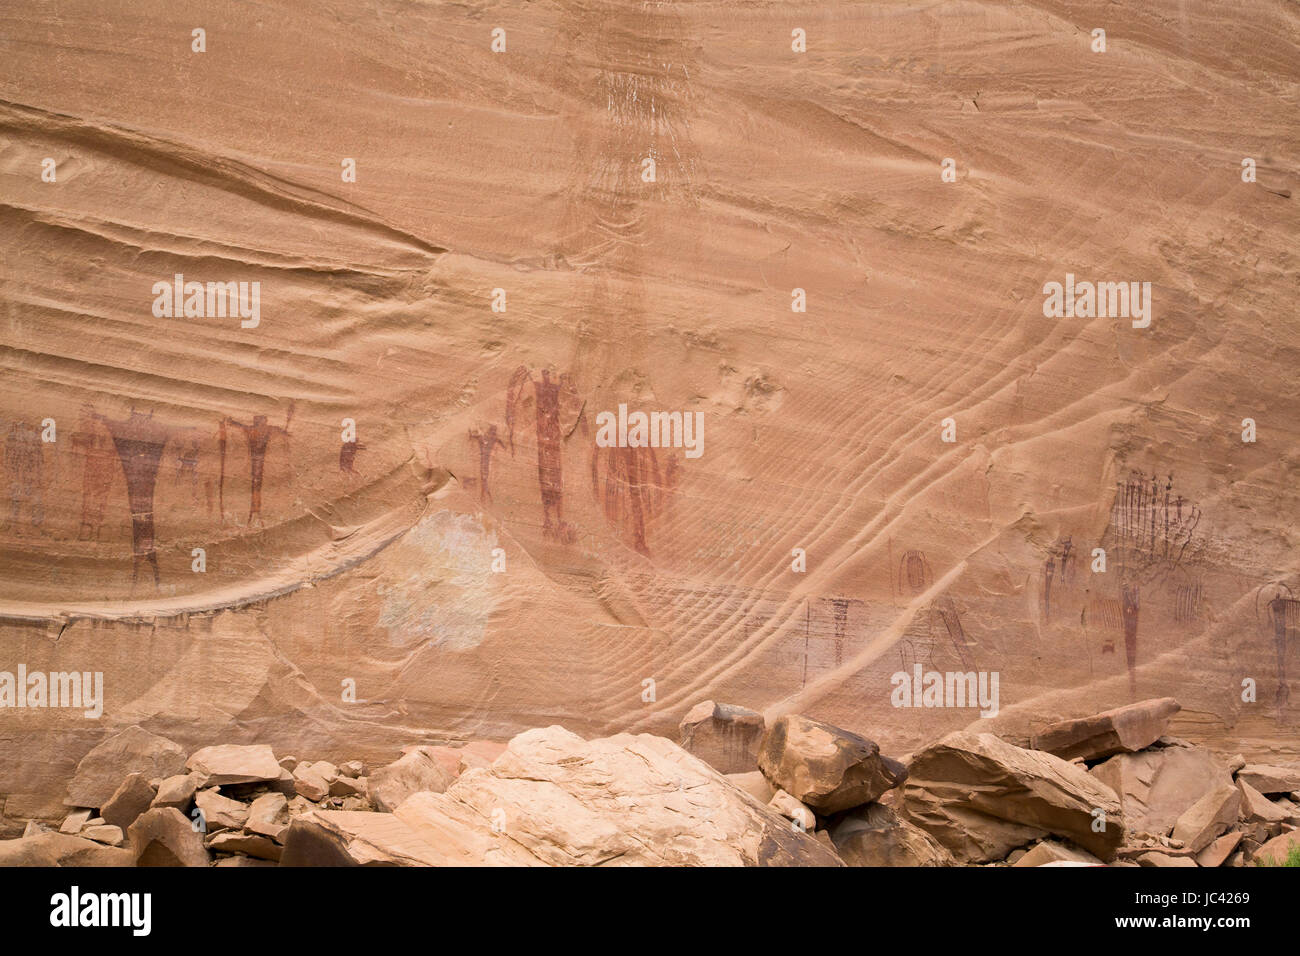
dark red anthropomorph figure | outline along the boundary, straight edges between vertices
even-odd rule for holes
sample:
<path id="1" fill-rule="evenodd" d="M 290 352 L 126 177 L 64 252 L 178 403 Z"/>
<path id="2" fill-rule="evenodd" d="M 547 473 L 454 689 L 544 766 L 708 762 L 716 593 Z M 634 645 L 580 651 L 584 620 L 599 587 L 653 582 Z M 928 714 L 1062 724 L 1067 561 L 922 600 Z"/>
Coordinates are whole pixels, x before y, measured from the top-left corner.
<path id="1" fill-rule="evenodd" d="M 107 428 L 115 446 L 125 477 L 132 520 L 133 552 L 133 584 L 137 580 L 140 563 L 147 562 L 151 565 L 156 587 L 159 581 L 154 522 L 154 497 L 157 475 L 164 448 L 174 433 L 172 429 L 155 421 L 151 412 L 147 415 L 132 409 L 127 419 L 114 420 L 94 412 L 93 417 Z"/>
<path id="2" fill-rule="evenodd" d="M 510 451 L 514 454 L 514 428 L 516 407 L 521 399 L 525 383 L 533 384 L 536 403 L 538 475 L 543 509 L 543 537 L 570 543 L 576 538 L 576 533 L 563 519 L 563 442 L 576 428 L 582 417 L 583 407 L 571 378 L 566 372 L 553 382 L 548 371 L 543 369 L 540 382 L 534 381 L 528 369 L 521 365 L 512 376 L 508 387 L 506 421 Z M 572 416 L 572 424 L 565 429 L 560 420 Z"/>
<path id="3" fill-rule="evenodd" d="M 248 524 L 262 524 L 262 489 L 266 454 L 271 439 L 277 435 L 289 436 L 288 429 L 292 419 L 293 409 L 291 404 L 284 427 L 268 425 L 266 415 L 255 415 L 251 425 L 240 422 L 231 417 L 225 418 L 222 424 L 236 427 L 243 431 L 248 444 L 251 474 L 250 505 Z M 221 479 L 224 483 L 224 472 Z"/>

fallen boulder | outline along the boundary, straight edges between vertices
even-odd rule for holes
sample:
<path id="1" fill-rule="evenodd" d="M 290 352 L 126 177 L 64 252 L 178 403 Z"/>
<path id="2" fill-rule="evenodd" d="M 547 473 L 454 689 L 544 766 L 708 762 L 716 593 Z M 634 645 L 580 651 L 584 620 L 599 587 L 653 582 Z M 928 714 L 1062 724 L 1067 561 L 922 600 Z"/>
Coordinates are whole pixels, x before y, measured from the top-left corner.
<path id="1" fill-rule="evenodd" d="M 1112 859 L 1124 838 L 1124 823 L 1117 794 L 1080 767 L 1045 752 L 1018 748 L 991 734 L 956 732 L 914 755 L 901 798 L 901 816 L 930 833 L 960 861 L 989 862 L 1004 859 L 1011 850 L 1051 834 L 1070 840 L 1105 861 Z"/>
<path id="2" fill-rule="evenodd" d="M 330 794 L 330 782 L 324 775 L 317 770 L 315 764 L 299 763 L 292 772 L 295 792 L 311 802 L 318 802 L 324 800 Z"/>
<path id="3" fill-rule="evenodd" d="M 171 776 L 162 780 L 151 803 L 151 808 L 173 808 L 185 813 L 193 801 L 200 777 L 196 774 L 180 774 Z"/>
<path id="4" fill-rule="evenodd" d="M 173 808 L 155 808 L 145 812 L 130 827 L 128 834 L 136 867 L 207 866 L 211 860 L 203 842 L 203 837 L 179 811 Z"/>
<path id="5" fill-rule="evenodd" d="M 558 726 L 528 731 L 515 737 L 490 769 L 469 769 L 446 792 L 447 797 L 460 803 L 543 862 L 553 865 L 844 865 L 811 834 L 796 831 L 791 824 L 730 784 L 724 776 L 671 741 L 656 736 L 623 734 L 588 741 Z"/>
<path id="6" fill-rule="evenodd" d="M 282 770 L 269 745 L 220 745 L 205 747 L 191 755 L 184 767 L 200 776 L 199 786 L 203 787 L 275 781 L 280 777 Z"/>
<path id="7" fill-rule="evenodd" d="M 1257 791 L 1265 795 L 1284 794 L 1300 789 L 1300 768 L 1284 766 L 1256 764 L 1247 764 L 1237 774 L 1237 780 L 1243 780 Z"/>
<path id="8" fill-rule="evenodd" d="M 875 742 L 828 724 L 798 715 L 787 715 L 778 719 L 764 737 L 759 755 L 759 768 L 777 789 L 784 790 L 820 814 L 829 815 L 875 801 L 888 790 L 900 785 L 908 775 L 902 764 L 881 755 Z"/>
<path id="9" fill-rule="evenodd" d="M 203 832 L 210 833 L 220 830 L 237 830 L 243 827 L 249 815 L 249 809 L 244 803 L 224 797 L 214 788 L 201 791 L 195 797 L 196 808 L 202 813 Z"/>
<path id="10" fill-rule="evenodd" d="M 724 774 L 749 772 L 758 768 L 758 754 L 765 730 L 764 718 L 758 712 L 737 706 L 708 700 L 698 704 L 689 711 L 679 724 L 680 746 Z"/>
<path id="11" fill-rule="evenodd" d="M 113 847 L 121 846 L 125 838 L 122 830 L 119 826 L 106 824 L 85 828 L 79 836 L 87 839 Z"/>
<path id="12" fill-rule="evenodd" d="M 367 787 L 371 803 L 380 811 L 391 812 L 413 793 L 425 791 L 434 792 L 443 792 L 452 784 L 454 777 L 435 758 L 419 747 L 408 752 L 396 761 L 372 772 L 367 779 Z"/>
<path id="13" fill-rule="evenodd" d="M 1241 792 L 1233 784 L 1225 784 L 1206 794 L 1181 815 L 1173 828 L 1172 837 L 1192 853 L 1197 854 L 1238 820 L 1241 802 Z"/>
<path id="14" fill-rule="evenodd" d="M 1247 823 L 1263 825 L 1265 831 L 1271 836 L 1276 834 L 1281 829 L 1281 825 L 1290 821 L 1292 815 L 1287 808 L 1269 800 L 1243 779 L 1238 779 L 1236 784 L 1241 794 L 1241 819 Z"/>
<path id="15" fill-rule="evenodd" d="M 124 831 L 143 813 L 149 809 L 157 792 L 148 782 L 144 774 L 137 772 L 128 775 L 119 787 L 101 809 L 101 815 L 107 824 L 117 827 Z"/>
<path id="16" fill-rule="evenodd" d="M 70 806 L 100 808 L 111 798 L 127 775 L 140 772 L 146 781 L 179 773 L 185 765 L 185 754 L 178 745 L 167 739 L 148 732 L 138 726 L 132 726 L 98 744 L 79 763 L 68 788 L 65 804 Z"/>
<path id="17" fill-rule="evenodd" d="M 1197 864 L 1202 867 L 1215 867 L 1222 866 L 1233 854 L 1242 838 L 1242 833 L 1238 831 L 1231 831 L 1213 841 L 1195 856 Z"/>
<path id="18" fill-rule="evenodd" d="M 249 832 L 262 835 L 281 843 L 289 825 L 288 801 L 284 795 L 278 792 L 265 794 L 255 799 L 249 808 L 245 828 Z"/>
<path id="19" fill-rule="evenodd" d="M 1181 708 L 1174 698 L 1159 698 L 1139 702 L 1085 717 L 1062 721 L 1051 725 L 1032 738 L 1032 749 L 1045 751 L 1066 760 L 1082 759 L 1089 762 L 1123 752 L 1135 752 L 1146 748 L 1165 734 L 1170 720 Z"/>
<path id="20" fill-rule="evenodd" d="M 1207 793 L 1233 782 L 1225 768 L 1211 752 L 1203 748 L 1172 746 L 1129 754 L 1118 754 L 1093 767 L 1089 773 L 1119 796 L 1126 824 L 1133 830 L 1167 835 L 1182 815 Z"/>
<path id="21" fill-rule="evenodd" d="M 1137 863 L 1143 867 L 1181 867 L 1194 868 L 1198 865 L 1194 859 L 1186 856 L 1176 856 L 1156 851 L 1150 851 L 1138 856 Z"/>

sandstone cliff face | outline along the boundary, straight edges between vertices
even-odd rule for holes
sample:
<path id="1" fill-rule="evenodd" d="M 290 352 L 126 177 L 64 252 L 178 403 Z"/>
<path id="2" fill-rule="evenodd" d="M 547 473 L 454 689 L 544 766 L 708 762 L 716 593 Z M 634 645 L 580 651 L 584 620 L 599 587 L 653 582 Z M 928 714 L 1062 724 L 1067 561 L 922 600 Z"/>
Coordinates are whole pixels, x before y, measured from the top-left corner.
<path id="1" fill-rule="evenodd" d="M 108 732 L 134 723 L 193 748 L 212 740 L 264 741 L 281 751 L 372 758 L 414 740 L 494 738 L 555 721 L 583 734 L 671 730 L 704 697 L 861 728 L 898 753 L 967 726 L 1028 738 L 1048 722 L 1155 697 L 1178 697 L 1176 729 L 1265 763 L 1295 762 L 1300 699 L 1296 354 L 1297 11 L 1285 2 L 1246 2 L 1229 23 L 1208 5 L 989 5 L 544 2 L 470 6 L 316 1 L 242 6 L 71 2 L 7 15 L 0 80 L 0 442 L 0 637 L 4 670 L 103 672 L 103 717 L 41 707 L 0 713 L 0 789 L 16 807 L 60 797 L 74 764 Z M 1000 709 L 892 707 L 893 674 L 921 670 L 998 672 Z M 599 447 L 597 416 L 619 408 L 701 415 L 703 451 Z M 1150 327 L 1119 317 L 1044 317 L 1045 283 L 1150 282 Z M 183 281 L 260 283 L 257 326 L 237 316 L 155 316 L 155 286 Z"/>

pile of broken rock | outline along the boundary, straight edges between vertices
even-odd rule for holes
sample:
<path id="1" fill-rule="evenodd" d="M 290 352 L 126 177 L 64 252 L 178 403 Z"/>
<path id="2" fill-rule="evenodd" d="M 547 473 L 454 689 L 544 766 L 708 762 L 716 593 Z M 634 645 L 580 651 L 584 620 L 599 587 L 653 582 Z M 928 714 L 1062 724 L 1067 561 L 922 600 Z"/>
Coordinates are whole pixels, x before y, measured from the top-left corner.
<path id="1" fill-rule="evenodd" d="M 1048 725 L 1022 748 L 989 733 L 955 732 L 901 762 L 882 757 L 873 741 L 802 716 L 781 717 L 768 729 L 759 713 L 709 700 L 696 706 L 681 723 L 682 746 L 727 775 L 728 779 L 833 849 L 845 863 L 856 866 L 1037 865 L 1215 866 L 1281 862 L 1300 841 L 1300 766 L 1248 765 L 1240 755 L 1225 759 L 1166 733 L 1179 707 L 1173 698 L 1160 698 Z"/>
<path id="2" fill-rule="evenodd" d="M 557 726 L 526 731 L 509 742 L 407 747 L 397 761 L 368 773 L 365 764 L 277 758 L 267 745 L 216 745 L 189 754 L 172 741 L 133 726 L 103 741 L 82 759 L 68 787 L 66 818 L 29 821 L 22 838 L 0 841 L 0 865 L 92 866 L 517 865 L 738 865 L 895 866 L 1093 864 L 1214 867 L 1278 858 L 1300 843 L 1300 769 L 1220 761 L 1213 753 L 1164 734 L 1178 704 L 1163 698 L 1048 727 L 1023 749 L 990 734 L 954 733 L 903 762 L 887 757 L 867 738 L 799 715 L 782 716 L 769 727 L 753 710 L 707 701 L 692 709 L 681 724 L 681 745 L 647 733 L 586 740 Z"/>

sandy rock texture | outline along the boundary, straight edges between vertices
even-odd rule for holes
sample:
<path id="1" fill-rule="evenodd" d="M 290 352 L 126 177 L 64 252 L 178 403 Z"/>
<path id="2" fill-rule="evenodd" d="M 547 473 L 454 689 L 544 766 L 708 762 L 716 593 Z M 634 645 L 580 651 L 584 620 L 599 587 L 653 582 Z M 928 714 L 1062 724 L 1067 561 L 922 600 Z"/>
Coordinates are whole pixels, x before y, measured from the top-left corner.
<path id="1" fill-rule="evenodd" d="M 691 706 L 707 699 L 864 730 L 887 753 L 910 753 L 962 729 L 1026 743 L 1051 726 L 1143 700 L 1177 696 L 1169 731 L 1268 768 L 1300 762 L 1300 492 L 1295 331 L 1300 9 L 1284 0 L 1202 3 L 637 2 L 577 0 L 476 4 L 270 0 L 257 4 L 69 0 L 6 10 L 0 35 L 0 670 L 102 672 L 102 717 L 39 706 L 0 714 L 0 785 L 6 821 L 62 818 L 68 780 L 87 751 L 133 724 L 193 752 L 214 741 L 384 767 L 401 746 L 506 740 L 531 727 L 559 724 L 585 737 L 644 732 L 674 739 Z M 998 673 L 997 716 L 971 706 L 893 706 L 896 673 Z M 1121 315 L 1045 316 L 1046 284 L 1150 282 L 1148 326 Z M 599 417 L 620 408 L 701 422 L 696 449 L 598 445 Z M 159 858 L 212 852 L 173 841 L 175 799 L 160 792 L 126 835 Z M 90 769 L 75 806 L 103 806 L 130 771 L 165 780 L 187 772 L 162 753 L 110 776 Z M 257 318 L 215 313 L 183 283 L 259 283 Z M 283 785 L 317 793 L 322 773 L 304 769 Z M 1187 808 L 1142 796 L 1170 827 Z M 340 836 L 348 822 L 323 818 L 317 843 Z M 250 781 L 280 774 L 260 764 L 229 771 Z M 1136 798 L 1125 769 L 1111 783 L 1127 806 Z M 157 301 L 183 276 L 177 315 Z"/>

